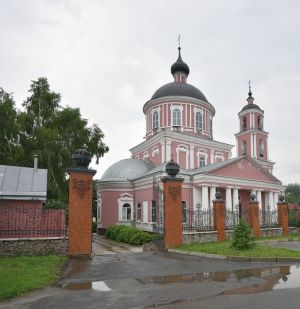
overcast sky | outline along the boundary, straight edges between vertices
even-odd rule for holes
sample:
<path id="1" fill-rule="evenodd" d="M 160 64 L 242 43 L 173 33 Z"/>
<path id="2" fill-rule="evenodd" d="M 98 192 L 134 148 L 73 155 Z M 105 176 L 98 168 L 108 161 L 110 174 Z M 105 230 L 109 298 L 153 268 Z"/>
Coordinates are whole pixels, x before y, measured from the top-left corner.
<path id="1" fill-rule="evenodd" d="M 0 86 L 8 92 L 12 92 L 19 107 L 27 96 L 31 81 L 43 76 L 48 78 L 52 90 L 61 93 L 63 106 L 80 107 L 82 115 L 91 123 L 98 123 L 105 135 L 105 141 L 110 148 L 109 153 L 99 160 L 97 179 L 114 162 L 130 156 L 128 149 L 143 141 L 145 134 L 145 124 L 142 106 L 161 85 L 172 81 L 170 66 L 177 58 L 177 35 L 181 33 L 182 58 L 191 67 L 188 82 L 200 89 L 217 110 L 214 119 L 214 139 L 235 145 L 234 133 L 238 131 L 238 113 L 247 102 L 248 80 L 252 80 L 254 101 L 265 111 L 265 128 L 269 133 L 269 158 L 276 162 L 274 173 L 284 184 L 300 181 L 300 17 L 300 1 L 226 0 L 189 1 L 161 0 L 142 1 L 84 0 L 0 0 Z"/>

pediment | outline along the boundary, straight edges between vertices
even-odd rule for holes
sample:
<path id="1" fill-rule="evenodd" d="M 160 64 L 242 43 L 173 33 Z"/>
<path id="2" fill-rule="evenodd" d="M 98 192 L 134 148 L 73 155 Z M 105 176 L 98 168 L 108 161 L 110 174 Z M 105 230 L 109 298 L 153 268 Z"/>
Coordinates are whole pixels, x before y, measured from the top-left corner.
<path id="1" fill-rule="evenodd" d="M 237 178 L 266 182 L 277 183 L 281 183 L 279 180 L 261 166 L 257 163 L 250 159 L 246 157 L 239 158 L 240 159 L 215 169 L 211 170 L 208 174 L 218 176 Z"/>

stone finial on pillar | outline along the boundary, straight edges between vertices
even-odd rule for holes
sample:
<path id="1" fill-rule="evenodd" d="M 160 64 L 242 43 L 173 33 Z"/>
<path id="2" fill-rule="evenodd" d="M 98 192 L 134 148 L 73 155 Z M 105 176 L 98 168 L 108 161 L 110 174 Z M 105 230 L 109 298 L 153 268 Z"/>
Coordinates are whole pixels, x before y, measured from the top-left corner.
<path id="1" fill-rule="evenodd" d="M 220 192 L 218 190 L 215 195 L 216 200 L 213 200 L 213 209 L 214 219 L 215 231 L 217 231 L 217 240 L 219 241 L 223 241 L 226 239 L 225 232 L 225 206 L 224 201 Z"/>
<path id="2" fill-rule="evenodd" d="M 283 195 L 280 195 L 279 197 L 279 201 L 277 202 L 278 214 L 278 223 L 281 228 L 282 228 L 284 237 L 289 235 L 288 218 L 288 205 L 285 201 L 285 199 Z"/>
<path id="3" fill-rule="evenodd" d="M 74 152 L 72 158 L 74 167 L 66 169 L 70 177 L 69 180 L 69 255 L 74 256 L 85 256 L 90 257 L 92 250 L 92 203 L 93 181 L 93 177 L 97 171 L 88 168 L 88 166 L 91 161 L 91 157 L 86 149 L 79 149 Z"/>
<path id="4" fill-rule="evenodd" d="M 165 168 L 168 175 L 167 177 L 162 178 L 163 185 L 164 203 L 164 243 L 165 249 L 171 248 L 182 244 L 182 183 L 184 179 L 176 177 L 180 170 L 179 165 L 172 160 L 167 163 Z"/>
<path id="5" fill-rule="evenodd" d="M 250 196 L 250 200 L 247 205 L 247 212 L 246 210 L 247 216 L 247 221 L 250 225 L 252 229 L 253 235 L 254 237 L 258 238 L 260 234 L 259 212 L 258 207 L 259 201 L 256 201 L 256 196 L 255 194 L 251 194 Z"/>

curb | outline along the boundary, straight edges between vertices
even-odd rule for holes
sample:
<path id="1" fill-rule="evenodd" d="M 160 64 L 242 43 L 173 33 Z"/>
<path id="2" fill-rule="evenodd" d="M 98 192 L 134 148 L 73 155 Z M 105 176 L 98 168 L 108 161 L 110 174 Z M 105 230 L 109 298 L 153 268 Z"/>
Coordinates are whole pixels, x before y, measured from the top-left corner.
<path id="1" fill-rule="evenodd" d="M 168 252 L 180 254 L 185 255 L 195 256 L 208 258 L 213 259 L 227 260 L 243 262 L 300 262 L 300 257 L 256 257 L 236 256 L 226 256 L 214 254 L 211 254 L 200 252 L 184 251 L 176 249 L 168 249 Z"/>

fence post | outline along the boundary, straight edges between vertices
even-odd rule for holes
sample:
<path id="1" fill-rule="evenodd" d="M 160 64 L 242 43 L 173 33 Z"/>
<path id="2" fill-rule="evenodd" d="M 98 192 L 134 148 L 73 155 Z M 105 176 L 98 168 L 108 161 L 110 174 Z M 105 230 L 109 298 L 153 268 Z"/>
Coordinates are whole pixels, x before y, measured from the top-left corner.
<path id="1" fill-rule="evenodd" d="M 223 241 L 226 239 L 225 232 L 225 219 L 226 221 L 225 214 L 225 205 L 221 195 L 220 192 L 217 192 L 215 197 L 217 198 L 213 201 L 214 220 L 215 230 L 216 232 L 217 230 L 217 240 L 219 241 Z"/>
<path id="2" fill-rule="evenodd" d="M 88 152 L 84 149 L 79 149 L 74 154 L 72 158 L 75 163 L 76 167 L 68 168 L 67 171 L 70 175 L 69 184 L 69 255 L 74 256 L 85 256 L 90 257 L 92 250 L 92 202 L 93 180 L 93 176 L 97 171 L 88 168 L 91 158 Z"/>
<path id="3" fill-rule="evenodd" d="M 279 227 L 281 227 L 283 231 L 283 235 L 286 236 L 290 235 L 289 234 L 288 219 L 288 204 L 284 201 L 284 197 L 281 195 L 277 204 L 278 212 L 278 223 Z"/>
<path id="4" fill-rule="evenodd" d="M 255 194 L 251 194 L 250 196 L 250 200 L 247 205 L 247 209 L 246 213 L 248 214 L 247 217 L 247 221 L 250 225 L 252 229 L 253 235 L 254 237 L 258 238 L 260 235 L 259 213 L 258 203 L 260 202 L 256 201 L 256 196 Z"/>
<path id="5" fill-rule="evenodd" d="M 180 169 L 179 165 L 172 160 L 166 164 L 166 171 L 169 176 L 162 178 L 163 185 L 164 203 L 164 245 L 165 249 L 171 248 L 182 244 L 182 183 L 184 179 L 175 177 L 179 173 Z"/>

